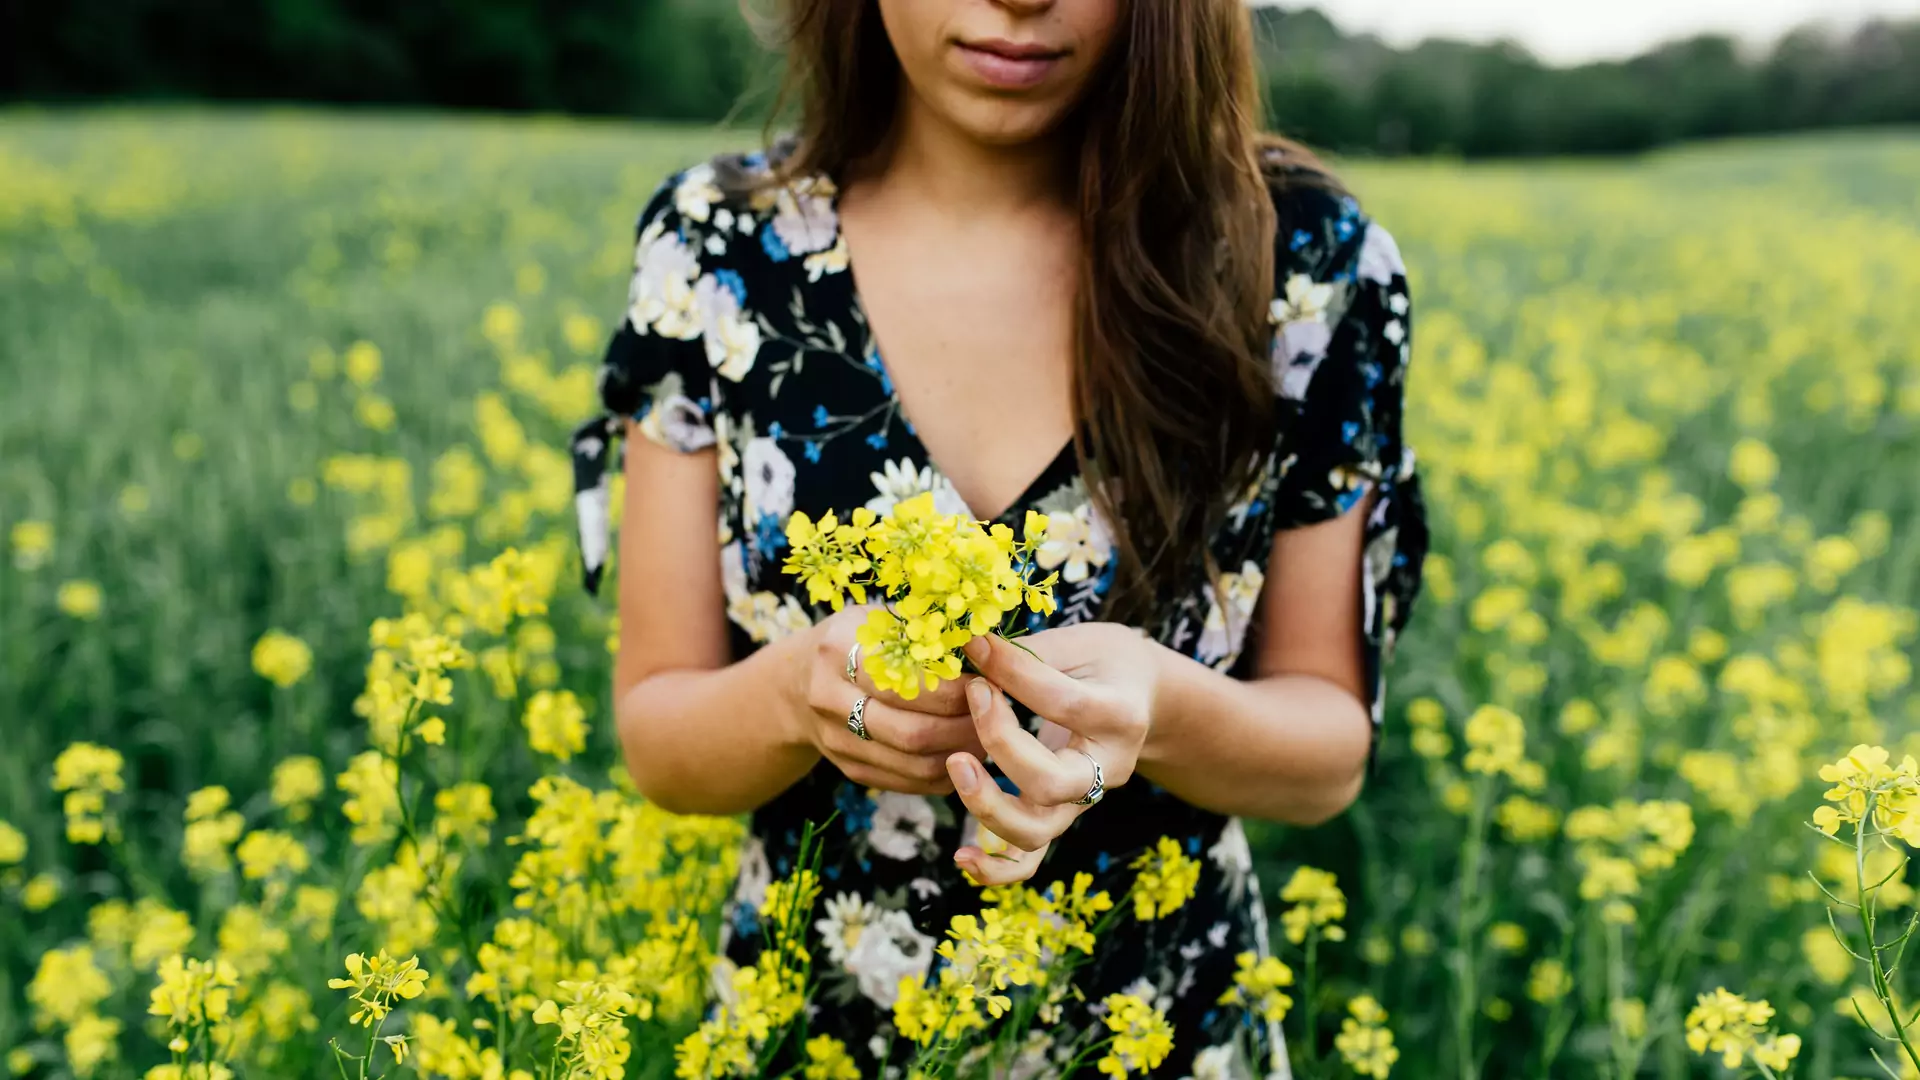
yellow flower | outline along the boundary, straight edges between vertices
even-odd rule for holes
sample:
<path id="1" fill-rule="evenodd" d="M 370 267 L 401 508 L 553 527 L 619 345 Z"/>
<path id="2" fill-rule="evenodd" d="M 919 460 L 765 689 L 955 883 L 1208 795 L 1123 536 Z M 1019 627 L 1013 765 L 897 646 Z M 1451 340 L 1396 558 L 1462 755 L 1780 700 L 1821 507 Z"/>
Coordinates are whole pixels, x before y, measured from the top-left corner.
<path id="1" fill-rule="evenodd" d="M 44 565 L 50 557 L 55 533 L 50 522 L 35 519 L 20 521 L 13 525 L 9 534 L 14 564 L 20 571 L 31 571 Z"/>
<path id="2" fill-rule="evenodd" d="M 63 805 L 67 823 L 66 834 L 69 842 L 77 844 L 96 844 L 109 835 L 117 835 L 117 821 L 108 811 L 107 796 L 123 792 L 124 784 L 121 774 L 123 759 L 120 752 L 88 742 L 77 742 L 68 746 L 54 761 L 53 790 L 66 793 Z"/>
<path id="3" fill-rule="evenodd" d="M 1372 996 L 1362 994 L 1349 1003 L 1349 1017 L 1343 1018 L 1341 1030 L 1335 1037 L 1335 1046 L 1342 1058 L 1356 1075 L 1386 1080 L 1399 1056 L 1391 1031 L 1385 1026 L 1387 1015 Z"/>
<path id="4" fill-rule="evenodd" d="M 1798 1053 L 1801 1041 L 1797 1035 L 1776 1035 L 1769 1026 L 1775 1012 L 1765 1000 L 1749 1001 L 1720 987 L 1709 994 L 1698 994 L 1697 1003 L 1684 1020 L 1688 1047 L 1698 1054 L 1718 1053 L 1726 1069 L 1738 1068 L 1748 1055 L 1769 1069 L 1784 1070 Z"/>
<path id="5" fill-rule="evenodd" d="M 785 527 L 789 550 L 782 572 L 798 577 L 808 590 L 809 600 L 816 604 L 827 603 L 836 611 L 841 610 L 849 594 L 857 605 L 867 603 L 866 586 L 853 579 L 870 571 L 872 564 L 861 548 L 877 516 L 864 507 L 853 512 L 849 522 L 841 523 L 831 511 L 815 523 L 805 513 L 795 512 Z"/>
<path id="6" fill-rule="evenodd" d="M 1295 944 L 1304 943 L 1309 932 L 1314 932 L 1328 940 L 1339 941 L 1345 938 L 1345 931 L 1337 922 L 1346 916 L 1346 900 L 1332 873 L 1307 866 L 1298 867 L 1282 889 L 1280 896 L 1283 901 L 1294 905 L 1283 913 L 1282 920 L 1287 939 Z"/>
<path id="7" fill-rule="evenodd" d="M 380 377 L 382 366 L 382 355 L 379 347 L 369 341 L 361 340 L 351 344 L 344 354 L 344 367 L 347 378 L 359 387 L 368 387 Z"/>
<path id="8" fill-rule="evenodd" d="M 829 1035 L 819 1035 L 808 1039 L 805 1045 L 807 1063 L 802 1071 L 803 1080 L 860 1080 L 860 1072 L 843 1043 Z"/>
<path id="9" fill-rule="evenodd" d="M 1237 954 L 1233 985 L 1218 998 L 1216 1004 L 1242 1006 L 1252 1015 L 1266 1022 L 1278 1023 L 1284 1019 L 1293 1003 L 1290 996 L 1281 991 L 1294 983 L 1293 972 L 1286 964 L 1271 956 L 1259 957 L 1251 951 Z"/>
<path id="10" fill-rule="evenodd" d="M 101 612 L 103 594 L 97 583 L 87 579 L 75 579 L 63 583 L 58 589 L 56 595 L 56 604 L 62 612 L 77 619 L 90 620 L 97 618 Z"/>
<path id="11" fill-rule="evenodd" d="M 11 1075 L 18 1076 L 24 1076 L 35 1067 L 35 1057 L 32 1051 L 25 1047 L 16 1047 L 8 1052 L 6 1059 L 6 1065 Z"/>
<path id="12" fill-rule="evenodd" d="M 311 804 L 325 791 L 325 777 L 322 764 L 318 758 L 304 755 L 287 757 L 276 764 L 272 772 L 270 788 L 272 802 L 285 810 L 288 821 L 299 822 L 307 820 L 311 814 Z"/>
<path id="13" fill-rule="evenodd" d="M 376 393 L 367 392 L 357 395 L 354 406 L 354 414 L 356 421 L 369 430 L 376 432 L 386 432 L 393 429 L 397 420 L 395 407 L 388 399 Z"/>
<path id="14" fill-rule="evenodd" d="M 351 998 L 358 1007 L 350 1018 L 350 1023 L 370 1028 L 389 1014 L 395 1001 L 417 998 L 425 991 L 428 973 L 420 967 L 416 956 L 402 961 L 391 957 L 382 949 L 376 956 L 370 959 L 359 953 L 348 954 L 344 962 L 350 977 L 329 979 L 328 985 L 331 989 L 352 991 Z"/>
<path id="15" fill-rule="evenodd" d="M 436 793 L 434 798 L 436 834 L 444 838 L 457 837 L 476 847 L 487 845 L 491 836 L 491 825 L 495 818 L 491 789 L 483 783 L 467 782 L 448 787 Z"/>
<path id="16" fill-rule="evenodd" d="M 1729 460 L 1729 476 L 1740 487 L 1750 492 L 1762 490 L 1770 486 L 1778 473 L 1779 463 L 1775 453 L 1764 443 L 1754 438 L 1742 438 L 1732 449 Z"/>
<path id="17" fill-rule="evenodd" d="M 46 1031 L 56 1025 L 69 1027 L 88 1014 L 111 993 L 111 986 L 104 971 L 97 965 L 93 950 L 85 945 L 64 949 L 52 949 L 41 955 L 35 975 L 27 986 L 26 997 L 34 1012 L 36 1028 Z"/>
<path id="18" fill-rule="evenodd" d="M 70 1068 L 77 1080 L 89 1080 L 100 1066 L 115 1059 L 118 1053 L 118 1041 L 122 1026 L 121 1020 L 89 1014 L 76 1019 L 63 1038 Z"/>
<path id="19" fill-rule="evenodd" d="M 1498 951 L 1510 953 L 1516 953 L 1525 950 L 1527 939 L 1524 929 L 1511 922 L 1498 922 L 1489 927 L 1488 934 L 1489 943 Z"/>
<path id="20" fill-rule="evenodd" d="M 1138 872 L 1132 892 L 1135 918 L 1144 921 L 1160 919 L 1182 907 L 1193 896 L 1198 884 L 1200 863 L 1185 855 L 1177 841 L 1163 835 L 1152 848 L 1139 854 L 1130 865 Z"/>
<path id="21" fill-rule="evenodd" d="M 1490 775 L 1513 774 L 1523 762 L 1525 730 L 1523 721 L 1509 710 L 1494 705 L 1482 705 L 1469 718 L 1465 726 L 1465 737 L 1470 748 L 1462 763 L 1467 771 Z"/>
<path id="22" fill-rule="evenodd" d="M 369 847 L 390 838 L 399 823 L 400 811 L 397 766 L 378 750 L 368 750 L 350 759 L 348 769 L 336 777 L 337 786 L 350 795 L 342 807 L 342 812 L 354 826 L 349 838 L 357 845 Z"/>
<path id="23" fill-rule="evenodd" d="M 1572 977 L 1560 960 L 1552 958 L 1546 958 L 1536 962 L 1530 970 L 1526 985 L 1526 992 L 1529 998 L 1542 1005 L 1551 1005 L 1562 999 L 1573 987 Z"/>
<path id="24" fill-rule="evenodd" d="M 234 966 L 223 959 L 202 961 L 176 954 L 164 959 L 158 970 L 158 983 L 150 992 L 148 1014 L 165 1018 L 169 1029 L 178 1034 L 203 1024 L 227 1020 L 240 976 Z"/>
<path id="25" fill-rule="evenodd" d="M 25 835 L 4 819 L 0 819 L 0 867 L 9 866 L 23 861 L 29 848 Z"/>
<path id="26" fill-rule="evenodd" d="M 49 908 L 58 900 L 62 890 L 59 879 L 48 873 L 40 873 L 29 879 L 21 888 L 21 903 L 30 912 L 41 912 Z"/>
<path id="27" fill-rule="evenodd" d="M 256 643 L 252 653 L 252 664 L 255 672 L 281 688 L 291 687 L 302 680 L 312 667 L 312 654 L 310 648 L 300 639 L 276 629 L 267 631 Z"/>
<path id="28" fill-rule="evenodd" d="M 1102 1021 L 1112 1034 L 1107 1053 L 1097 1061 L 1096 1068 L 1101 1074 L 1117 1078 L 1125 1077 L 1157 1068 L 1173 1049 L 1173 1029 L 1164 1016 L 1150 1004 L 1137 996 L 1126 994 L 1110 994 L 1102 1001 L 1107 1011 Z"/>
<path id="29" fill-rule="evenodd" d="M 244 830 L 245 822 L 242 815 L 229 809 L 230 795 L 223 786 L 210 786 L 191 793 L 184 813 L 185 823 L 181 856 L 183 864 L 196 875 L 207 876 L 224 872 L 232 867 L 232 849 Z"/>
<path id="30" fill-rule="evenodd" d="M 332 922 L 338 903 L 338 894 L 331 889 L 321 886 L 301 885 L 294 890 L 294 908 L 290 921 L 295 927 L 304 928 L 307 932 L 309 939 L 317 943 L 326 941 L 331 935 Z"/>
<path id="31" fill-rule="evenodd" d="M 565 762 L 584 750 L 586 733 L 585 710 L 570 691 L 543 691 L 535 694 L 529 701 L 523 716 L 523 724 L 528 732 L 529 745 L 537 752 Z"/>

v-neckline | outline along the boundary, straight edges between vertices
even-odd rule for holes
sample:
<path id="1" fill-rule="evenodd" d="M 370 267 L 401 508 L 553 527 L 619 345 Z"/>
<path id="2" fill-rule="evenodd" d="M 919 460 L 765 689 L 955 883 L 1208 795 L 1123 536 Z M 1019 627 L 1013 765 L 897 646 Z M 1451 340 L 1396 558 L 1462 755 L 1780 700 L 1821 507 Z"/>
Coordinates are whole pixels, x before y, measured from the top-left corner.
<path id="1" fill-rule="evenodd" d="M 1008 506 L 991 516 L 981 515 L 953 485 L 950 474 L 941 466 L 923 440 L 898 391 L 898 384 L 888 369 L 878 336 L 858 283 L 854 263 L 840 214 L 843 189 L 837 180 L 822 175 L 832 190 L 827 204 L 832 217 L 832 244 L 847 248 L 846 266 L 838 276 L 844 278 L 847 304 L 864 337 L 865 347 L 872 359 L 862 356 L 854 358 L 875 368 L 880 376 L 880 389 L 918 453 L 919 460 L 952 489 L 954 497 L 974 519 L 992 523 L 1007 522 L 1051 490 L 1069 481 L 1077 467 L 1077 456 L 1072 436 L 1036 471 Z"/>

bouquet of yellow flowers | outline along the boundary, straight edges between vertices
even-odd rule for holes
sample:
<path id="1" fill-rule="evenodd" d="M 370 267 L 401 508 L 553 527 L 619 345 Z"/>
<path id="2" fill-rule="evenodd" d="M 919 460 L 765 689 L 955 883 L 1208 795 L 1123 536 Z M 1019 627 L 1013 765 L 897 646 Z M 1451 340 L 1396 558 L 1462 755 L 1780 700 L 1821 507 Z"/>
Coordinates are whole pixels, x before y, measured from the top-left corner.
<path id="1" fill-rule="evenodd" d="M 1046 615 L 1056 609 L 1052 590 L 1058 573 L 1039 578 L 1034 554 L 1046 536 L 1047 516 L 1028 510 L 1019 539 L 1008 525 L 983 523 L 963 515 L 935 513 L 931 492 L 897 503 L 884 517 L 866 508 L 854 510 L 845 522 L 831 512 L 816 521 L 796 511 L 785 529 L 790 551 L 782 569 L 805 582 L 811 601 L 841 611 L 849 597 L 857 604 L 879 601 L 857 633 L 865 668 L 877 688 L 910 699 L 962 674 L 961 648 L 972 639 L 992 633 L 1014 634 L 1013 616 L 1023 609 Z"/>

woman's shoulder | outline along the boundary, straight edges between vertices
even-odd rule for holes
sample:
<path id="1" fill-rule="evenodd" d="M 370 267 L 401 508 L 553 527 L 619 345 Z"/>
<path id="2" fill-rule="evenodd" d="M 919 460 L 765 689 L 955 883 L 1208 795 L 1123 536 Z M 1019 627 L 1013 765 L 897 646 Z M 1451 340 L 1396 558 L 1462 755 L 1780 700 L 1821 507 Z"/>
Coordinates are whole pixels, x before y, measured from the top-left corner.
<path id="1" fill-rule="evenodd" d="M 673 173 L 663 180 L 643 209 L 637 227 L 641 252 L 658 249 L 670 252 L 694 279 L 711 278 L 730 289 L 742 310 L 759 308 L 764 295 L 788 303 L 794 287 L 804 288 L 847 269 L 846 250 L 838 229 L 836 188 L 827 176 L 794 175 L 781 168 L 780 147 L 770 151 L 722 154 Z"/>
<path id="2" fill-rule="evenodd" d="M 1277 291 L 1284 292 L 1285 285 L 1301 275 L 1311 281 L 1350 284 L 1364 281 L 1383 287 L 1404 286 L 1406 268 L 1398 245 L 1391 233 L 1368 213 L 1359 200 L 1316 160 L 1273 149 L 1264 156 L 1263 165 L 1276 218 L 1275 261 Z"/>

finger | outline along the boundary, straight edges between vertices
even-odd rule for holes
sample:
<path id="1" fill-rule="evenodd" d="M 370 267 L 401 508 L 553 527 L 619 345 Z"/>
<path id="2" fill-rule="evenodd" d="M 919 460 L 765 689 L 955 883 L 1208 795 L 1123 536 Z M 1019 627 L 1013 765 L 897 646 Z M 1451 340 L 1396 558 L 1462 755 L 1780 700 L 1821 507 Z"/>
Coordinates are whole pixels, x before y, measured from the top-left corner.
<path id="1" fill-rule="evenodd" d="M 893 773 L 863 763 L 829 758 L 847 780 L 861 787 L 905 794 L 929 796 L 944 796 L 952 792 L 951 781 L 943 776 L 935 782 Z"/>
<path id="2" fill-rule="evenodd" d="M 853 779 L 850 767 L 859 766 L 877 775 L 885 775 L 922 786 L 930 793 L 946 794 L 952 790 L 951 780 L 942 755 L 909 754 L 879 742 L 861 740 L 851 732 L 843 730 L 828 730 L 822 738 L 821 747 L 824 754 Z M 884 786 L 889 790 L 901 790 L 896 786 L 889 784 Z"/>
<path id="3" fill-rule="evenodd" d="M 1017 848 L 1032 851 L 1043 847 L 1062 832 L 1076 816 L 1079 808 L 1074 806 L 1036 806 L 1001 789 L 972 755 L 959 752 L 946 759 L 949 775 L 967 808 L 981 824 Z"/>
<path id="4" fill-rule="evenodd" d="M 979 848 L 970 846 L 961 848 L 955 855 L 955 863 L 976 884 L 982 886 L 1004 885 L 1028 880 L 1036 873 L 1043 861 L 1047 850 L 1044 845 L 1039 851 L 1025 851 L 1012 847 L 996 855 L 989 855 Z"/>
<path id="5" fill-rule="evenodd" d="M 985 678 L 974 678 L 968 681 L 967 694 L 979 739 L 999 767 L 1017 785 L 1024 800 L 1040 806 L 1069 803 L 1084 796 L 1090 785 L 1090 768 L 1078 753 L 1051 750 L 1025 728 L 1015 715 L 1006 696 L 994 690 Z"/>
<path id="6" fill-rule="evenodd" d="M 826 716 L 844 728 L 857 701 L 864 695 L 869 699 L 862 713 L 862 721 L 871 740 L 907 754 L 942 757 L 960 750 L 970 750 L 980 745 L 974 722 L 964 709 L 955 716 L 939 716 L 901 709 L 876 696 L 866 695 L 851 685 L 833 695 L 833 703 L 826 711 Z"/>
<path id="7" fill-rule="evenodd" d="M 1068 728 L 1073 728 L 1084 709 L 1087 695 L 1084 687 L 1071 677 L 1048 665 L 1018 646 L 996 634 L 973 639 L 966 647 L 966 653 L 977 669 L 995 685 L 1034 711 Z"/>

